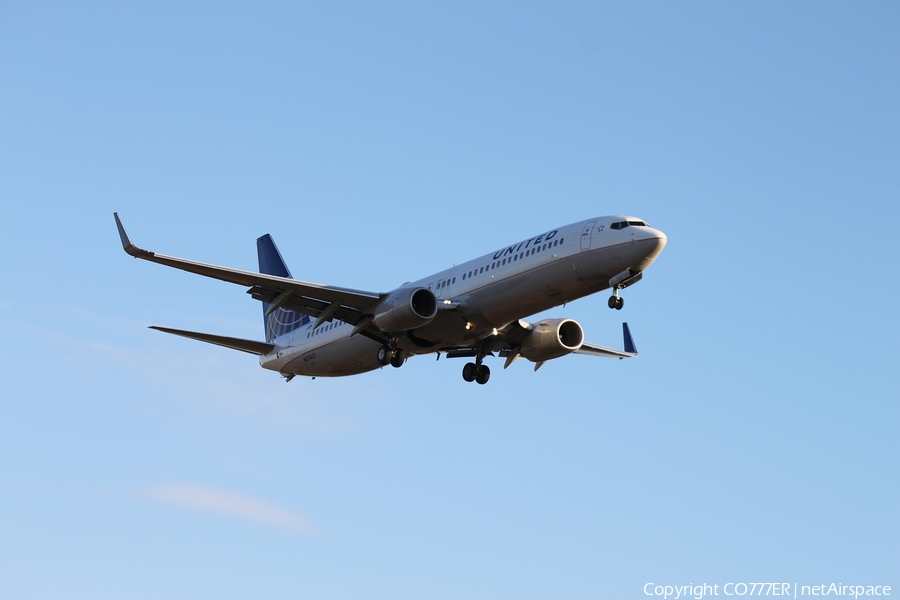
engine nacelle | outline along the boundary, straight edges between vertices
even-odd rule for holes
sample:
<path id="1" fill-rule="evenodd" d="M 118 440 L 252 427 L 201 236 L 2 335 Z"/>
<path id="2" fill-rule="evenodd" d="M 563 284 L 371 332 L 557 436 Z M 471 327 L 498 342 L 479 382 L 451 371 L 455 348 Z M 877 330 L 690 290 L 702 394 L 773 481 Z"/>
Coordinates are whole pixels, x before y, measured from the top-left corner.
<path id="1" fill-rule="evenodd" d="M 521 343 L 520 355 L 534 362 L 540 362 L 560 357 L 576 351 L 581 347 L 584 341 L 583 329 L 576 321 L 564 318 L 544 320 L 534 324 L 532 329 Z"/>
<path id="2" fill-rule="evenodd" d="M 437 299 L 431 291 L 425 288 L 406 288 L 394 292 L 378 305 L 374 312 L 372 323 L 381 330 L 387 332 L 403 331 L 418 328 L 428 323 L 437 315 Z"/>

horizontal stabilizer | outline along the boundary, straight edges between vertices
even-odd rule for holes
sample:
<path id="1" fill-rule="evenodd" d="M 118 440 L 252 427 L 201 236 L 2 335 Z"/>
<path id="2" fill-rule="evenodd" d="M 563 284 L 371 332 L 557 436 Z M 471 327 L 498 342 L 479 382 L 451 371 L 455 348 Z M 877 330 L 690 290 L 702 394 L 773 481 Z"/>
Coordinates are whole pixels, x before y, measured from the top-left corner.
<path id="1" fill-rule="evenodd" d="M 257 355 L 262 355 L 270 353 L 274 349 L 274 345 L 263 342 L 196 332 L 154 326 L 150 326 L 151 329 L 229 348 Z"/>

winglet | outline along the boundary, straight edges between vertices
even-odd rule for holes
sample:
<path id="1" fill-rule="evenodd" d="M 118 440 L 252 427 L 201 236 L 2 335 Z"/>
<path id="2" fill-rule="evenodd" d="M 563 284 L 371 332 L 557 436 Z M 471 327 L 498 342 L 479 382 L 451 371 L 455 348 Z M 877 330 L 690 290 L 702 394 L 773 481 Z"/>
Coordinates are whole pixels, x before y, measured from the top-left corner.
<path id="1" fill-rule="evenodd" d="M 623 323 L 624 348 L 625 352 L 632 353 L 637 356 L 638 352 L 636 348 L 630 331 L 627 323 Z"/>
<path id="2" fill-rule="evenodd" d="M 148 256 L 152 256 L 153 253 L 139 248 L 133 244 L 118 215 L 115 211 L 114 216 L 124 251 L 130 255 L 135 257 Z"/>

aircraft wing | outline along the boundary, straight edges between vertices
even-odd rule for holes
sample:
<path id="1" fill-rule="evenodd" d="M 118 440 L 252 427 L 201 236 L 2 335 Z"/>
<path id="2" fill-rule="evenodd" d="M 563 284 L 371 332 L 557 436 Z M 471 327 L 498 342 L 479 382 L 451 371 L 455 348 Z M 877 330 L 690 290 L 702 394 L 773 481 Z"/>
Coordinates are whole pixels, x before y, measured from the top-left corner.
<path id="1" fill-rule="evenodd" d="M 212 278 L 250 287 L 248 291 L 255 299 L 316 317 L 332 305 L 331 314 L 344 321 L 355 325 L 363 319 L 363 315 L 383 298 L 381 294 L 326 285 L 208 264 L 160 254 L 140 248 L 133 244 L 118 215 L 114 214 L 123 248 L 131 256 Z"/>
<path id="2" fill-rule="evenodd" d="M 163 332 L 201 341 L 258 355 L 262 355 L 270 353 L 274 348 L 273 344 L 244 339 L 175 329 L 154 326 L 150 326 L 149 328 Z"/>
<path id="3" fill-rule="evenodd" d="M 499 335 L 491 336 L 492 343 L 486 347 L 488 353 L 498 352 L 499 356 L 507 358 L 504 368 L 508 367 L 519 357 L 518 346 L 527 334 L 529 330 L 522 325 L 522 321 L 511 323 L 500 329 Z M 624 350 L 619 350 L 585 342 L 573 353 L 592 356 L 607 357 L 619 359 L 637 357 L 638 353 L 636 348 L 627 323 L 623 323 Z M 474 344 L 470 346 L 458 346 L 442 348 L 448 358 L 474 357 L 478 355 L 478 351 Z M 543 361 L 536 364 L 535 370 L 545 363 Z"/>
<path id="4" fill-rule="evenodd" d="M 623 323 L 623 332 L 625 351 L 618 350 L 597 345 L 588 342 L 584 342 L 580 348 L 574 353 L 594 356 L 620 358 L 637 357 L 638 353 L 634 343 L 629 329 L 627 323 Z"/>

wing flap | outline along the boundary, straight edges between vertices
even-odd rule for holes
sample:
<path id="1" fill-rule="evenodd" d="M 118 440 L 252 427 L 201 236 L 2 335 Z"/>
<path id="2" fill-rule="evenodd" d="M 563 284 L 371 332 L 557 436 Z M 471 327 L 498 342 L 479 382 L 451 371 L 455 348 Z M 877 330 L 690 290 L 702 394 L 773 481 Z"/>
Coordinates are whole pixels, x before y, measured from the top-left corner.
<path id="1" fill-rule="evenodd" d="M 221 346 L 257 355 L 262 355 L 270 353 L 274 348 L 273 344 L 251 340 L 183 330 L 154 326 L 148 328 L 159 331 Z"/>
<path id="2" fill-rule="evenodd" d="M 342 302 L 337 302 L 337 308 L 331 309 L 332 303 L 300 294 L 294 294 L 279 304 L 281 307 L 317 318 L 325 311 L 332 310 L 331 315 L 324 320 L 330 322 L 333 318 L 355 326 L 364 319 L 364 315 L 359 309 L 347 306 Z M 279 294 L 277 291 L 259 286 L 255 286 L 246 291 L 255 299 L 272 304 Z"/>

